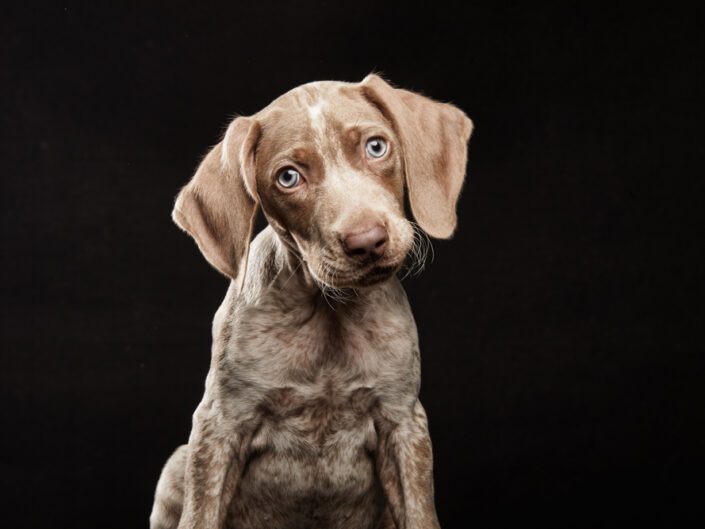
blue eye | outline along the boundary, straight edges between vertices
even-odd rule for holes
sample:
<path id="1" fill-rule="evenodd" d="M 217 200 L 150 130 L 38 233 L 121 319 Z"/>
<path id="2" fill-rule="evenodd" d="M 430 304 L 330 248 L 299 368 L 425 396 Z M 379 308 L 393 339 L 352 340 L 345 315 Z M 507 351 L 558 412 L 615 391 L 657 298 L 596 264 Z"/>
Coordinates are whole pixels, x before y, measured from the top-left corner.
<path id="1" fill-rule="evenodd" d="M 292 168 L 285 168 L 279 172 L 278 176 L 277 181 L 281 187 L 288 189 L 295 187 L 300 181 L 300 176 L 299 172 Z"/>
<path id="2" fill-rule="evenodd" d="M 381 158 L 387 151 L 387 142 L 383 139 L 379 137 L 375 137 L 368 140 L 366 144 L 366 151 L 369 156 L 373 158 Z"/>

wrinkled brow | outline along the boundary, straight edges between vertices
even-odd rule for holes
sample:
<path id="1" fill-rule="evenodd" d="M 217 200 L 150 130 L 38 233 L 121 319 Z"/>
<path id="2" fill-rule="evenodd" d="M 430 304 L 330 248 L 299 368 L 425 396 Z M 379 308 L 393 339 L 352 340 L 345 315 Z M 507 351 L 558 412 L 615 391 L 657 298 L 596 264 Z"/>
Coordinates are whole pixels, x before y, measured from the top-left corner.
<path id="1" fill-rule="evenodd" d="M 282 151 L 275 154 L 271 157 L 270 164 L 272 166 L 278 166 L 282 164 L 293 162 L 298 164 L 306 168 L 312 165 L 316 160 L 315 150 L 310 146 L 298 144 L 285 149 Z"/>

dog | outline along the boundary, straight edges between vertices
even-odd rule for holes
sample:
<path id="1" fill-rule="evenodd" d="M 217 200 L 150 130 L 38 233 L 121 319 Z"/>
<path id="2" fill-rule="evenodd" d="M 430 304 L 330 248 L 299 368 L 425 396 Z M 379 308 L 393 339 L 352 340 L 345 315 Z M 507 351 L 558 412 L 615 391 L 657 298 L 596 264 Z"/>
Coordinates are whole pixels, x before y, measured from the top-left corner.
<path id="1" fill-rule="evenodd" d="M 231 280 L 225 299 L 214 317 L 212 356 L 204 395 L 195 412 L 188 444 L 179 447 L 166 463 L 158 482 L 150 523 L 152 529 L 362 529 L 371 528 L 424 529 L 439 528 L 434 502 L 431 445 L 424 408 L 419 401 L 420 361 L 416 325 L 397 274 L 418 246 L 419 237 L 450 238 L 456 226 L 455 206 L 466 174 L 467 144 L 474 125 L 459 108 L 395 87 L 373 73 L 359 83 L 324 81 L 306 84 L 291 90 L 254 115 L 233 119 L 222 140 L 206 155 L 190 182 L 179 192 L 173 212 L 173 221 L 192 237 L 209 263 Z M 256 214 L 260 208 L 269 225 L 250 242 Z M 405 216 L 405 191 L 416 224 Z"/>

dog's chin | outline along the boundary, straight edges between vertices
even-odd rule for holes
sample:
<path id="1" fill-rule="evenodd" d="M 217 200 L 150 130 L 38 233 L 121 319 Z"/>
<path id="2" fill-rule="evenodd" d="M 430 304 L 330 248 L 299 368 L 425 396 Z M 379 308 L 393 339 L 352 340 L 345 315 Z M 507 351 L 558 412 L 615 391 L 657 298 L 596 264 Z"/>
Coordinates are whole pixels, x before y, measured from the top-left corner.
<path id="1" fill-rule="evenodd" d="M 374 266 L 357 280 L 355 286 L 356 288 L 363 287 L 367 287 L 383 283 L 393 277 L 399 269 L 399 266 Z"/>
<path id="2" fill-rule="evenodd" d="M 355 289 L 375 286 L 384 283 L 393 277 L 400 268 L 402 264 L 381 265 L 369 265 L 361 269 L 345 272 L 337 272 L 329 275 L 326 280 L 318 279 L 318 281 L 328 287 L 336 289 Z"/>

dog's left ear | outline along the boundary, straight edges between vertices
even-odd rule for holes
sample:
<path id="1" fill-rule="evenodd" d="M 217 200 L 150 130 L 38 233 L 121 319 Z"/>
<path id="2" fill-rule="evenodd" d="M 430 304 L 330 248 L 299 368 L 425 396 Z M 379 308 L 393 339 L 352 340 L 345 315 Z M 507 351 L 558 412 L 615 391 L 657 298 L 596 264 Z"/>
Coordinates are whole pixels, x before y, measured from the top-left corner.
<path id="1" fill-rule="evenodd" d="M 360 84 L 364 96 L 381 111 L 384 116 L 390 120 L 401 143 L 405 168 L 406 180 L 412 212 L 422 229 L 432 236 L 438 238 L 448 238 L 453 234 L 457 221 L 455 206 L 465 177 L 467 154 L 467 144 L 473 128 L 472 121 L 459 109 L 452 105 L 437 102 L 413 92 L 394 88 L 381 78 L 373 74 L 366 77 Z"/>
<path id="2" fill-rule="evenodd" d="M 221 272 L 232 279 L 242 282 L 257 207 L 255 181 L 255 150 L 259 135 L 259 126 L 256 121 L 240 116 L 231 123 L 223 139 L 204 158 L 190 182 L 183 188 L 177 197 L 172 216 L 176 224 L 192 236 L 208 262 Z"/>

